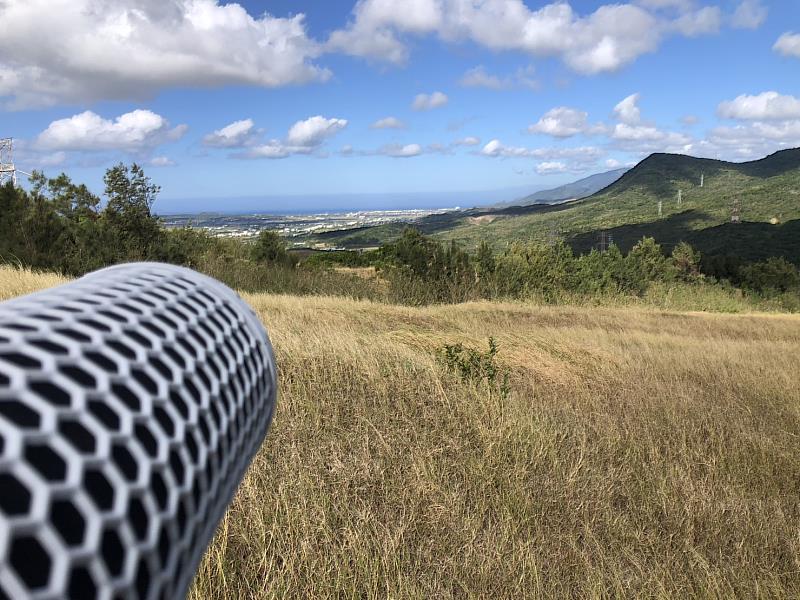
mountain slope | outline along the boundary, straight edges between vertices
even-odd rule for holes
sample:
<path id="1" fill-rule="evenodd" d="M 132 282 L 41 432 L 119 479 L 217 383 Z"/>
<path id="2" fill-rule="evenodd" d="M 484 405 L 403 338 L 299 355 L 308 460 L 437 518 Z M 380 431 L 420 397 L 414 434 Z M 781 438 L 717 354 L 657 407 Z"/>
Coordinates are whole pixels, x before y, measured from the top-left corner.
<path id="1" fill-rule="evenodd" d="M 794 236 L 800 221 L 800 148 L 780 151 L 757 161 L 736 163 L 671 154 L 652 154 L 608 186 L 587 198 L 552 205 L 538 204 L 480 209 L 432 215 L 414 223 L 420 230 L 441 240 L 455 240 L 467 248 L 474 248 L 483 240 L 500 250 L 513 241 L 548 241 L 557 233 L 578 251 L 586 251 L 597 245 L 599 230 L 611 233 L 616 244 L 626 250 L 644 236 L 651 236 L 668 248 L 685 239 L 706 254 L 729 254 L 748 259 L 760 259 L 766 256 L 784 256 L 800 265 L 800 236 Z M 333 245 L 359 247 L 376 245 L 395 239 L 403 227 L 380 227 L 326 233 L 324 241 Z M 742 223 L 736 226 L 730 222 L 734 203 L 738 203 Z"/>
<path id="2" fill-rule="evenodd" d="M 536 204 L 548 204 L 566 200 L 583 198 L 591 195 L 615 182 L 630 169 L 622 168 L 602 173 L 596 174 L 555 188 L 539 191 L 522 198 L 497 204 L 496 207 L 525 206 Z"/>
<path id="3" fill-rule="evenodd" d="M 770 252 L 769 240 L 775 236 L 762 236 L 758 227 L 740 243 L 731 242 L 721 249 L 719 241 L 711 238 L 724 232 L 726 240 L 736 240 L 743 236 L 731 236 L 722 225 L 730 224 L 733 205 L 738 203 L 742 223 L 783 223 L 800 218 L 800 148 L 778 152 L 758 161 L 735 163 L 667 154 L 651 155 L 606 188 L 583 200 L 545 207 L 529 214 L 509 215 L 495 214 L 491 222 L 477 223 L 462 219 L 456 227 L 436 234 L 443 239 L 454 239 L 472 248 L 484 239 L 499 248 L 514 240 L 544 240 L 556 230 L 579 250 L 590 249 L 599 230 L 612 232 L 616 243 L 625 249 L 645 235 L 651 235 L 668 246 L 689 238 L 702 249 L 704 245 L 713 246 L 715 252 L 724 251 L 736 254 L 760 256 Z M 800 248 L 790 259 L 800 262 Z M 707 229 L 711 239 L 697 234 Z"/>

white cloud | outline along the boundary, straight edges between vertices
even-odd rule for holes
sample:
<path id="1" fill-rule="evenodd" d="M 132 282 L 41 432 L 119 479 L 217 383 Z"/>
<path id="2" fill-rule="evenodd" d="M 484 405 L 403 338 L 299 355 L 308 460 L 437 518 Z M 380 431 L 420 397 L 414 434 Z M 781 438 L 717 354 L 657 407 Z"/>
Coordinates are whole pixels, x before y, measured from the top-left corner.
<path id="1" fill-rule="evenodd" d="M 763 24 L 767 17 L 768 11 L 766 7 L 762 4 L 760 0 L 743 0 L 738 6 L 731 19 L 731 23 L 733 27 L 743 29 L 754 29 Z"/>
<path id="2" fill-rule="evenodd" d="M 93 112 L 87 111 L 67 118 L 54 121 L 37 137 L 36 146 L 42 150 L 83 151 L 102 151 L 115 150 L 136 153 L 147 152 L 161 144 L 180 139 L 188 128 L 183 124 L 172 129 L 165 118 L 148 110 L 135 110 L 120 116 L 113 120 L 105 119 Z"/>
<path id="3" fill-rule="evenodd" d="M 489 74 L 483 66 L 476 66 L 466 72 L 460 81 L 461 85 L 467 87 L 483 87 L 496 90 L 509 89 L 512 84 L 510 80 L 506 79 L 502 79 L 497 76 Z"/>
<path id="4" fill-rule="evenodd" d="M 401 64 L 408 59 L 408 49 L 396 36 L 395 29 L 407 32 L 420 34 L 429 32 L 439 26 L 442 18 L 441 9 L 437 1 L 429 0 L 405 0 L 401 5 L 393 0 L 363 0 L 358 2 L 353 10 L 354 19 L 346 29 L 334 31 L 329 38 L 327 45 L 328 50 Z"/>
<path id="5" fill-rule="evenodd" d="M 625 123 L 617 123 L 612 131 L 611 136 L 615 147 L 619 149 L 637 153 L 668 152 L 678 153 L 685 152 L 692 141 L 691 137 L 681 133 L 666 131 L 650 125 L 629 125 Z"/>
<path id="6" fill-rule="evenodd" d="M 779 149 L 795 147 L 800 143 L 800 120 L 791 120 L 782 122 L 756 122 L 730 127 L 719 127 L 712 129 L 707 138 L 692 145 L 688 151 L 693 155 L 727 159 L 750 160 L 760 158 Z"/>
<path id="7" fill-rule="evenodd" d="M 290 129 L 287 136 L 287 141 L 291 146 L 308 147 L 314 147 L 320 145 L 326 138 L 331 136 L 347 126 L 348 120 L 337 118 L 326 118 L 320 115 L 317 115 L 301 121 L 296 122 Z"/>
<path id="8" fill-rule="evenodd" d="M 239 4 L 221 4 L 220 0 L 31 0 L 0 1 L 0 98 L 6 98 L 8 107 L 20 109 L 65 102 L 82 102 L 103 99 L 140 99 L 165 88 L 222 86 L 232 84 L 271 87 L 327 80 L 331 73 L 311 62 L 322 52 L 319 45 L 307 37 L 303 15 L 279 19 L 265 14 L 255 19 Z"/>
<path id="9" fill-rule="evenodd" d="M 800 34 L 796 34 L 792 32 L 787 32 L 780 36 L 774 45 L 773 50 L 785 56 L 795 57 L 800 58 Z"/>
<path id="10" fill-rule="evenodd" d="M 392 116 L 378 120 L 369 126 L 373 129 L 402 129 L 406 127 L 405 123 L 398 119 Z"/>
<path id="11" fill-rule="evenodd" d="M 668 9 L 687 10 L 692 7 L 693 0 L 637 0 L 637 3 L 648 8 L 658 10 Z"/>
<path id="12" fill-rule="evenodd" d="M 621 168 L 623 163 L 616 159 L 610 158 L 605 161 L 605 164 L 606 168 L 611 169 L 616 169 Z"/>
<path id="13" fill-rule="evenodd" d="M 615 118 L 624 124 L 633 125 L 640 123 L 641 119 L 641 112 L 638 106 L 638 103 L 640 99 L 640 94 L 636 93 L 627 97 L 617 104 L 614 109 Z"/>
<path id="14" fill-rule="evenodd" d="M 441 154 L 446 155 L 450 155 L 454 154 L 452 145 L 447 145 L 435 142 L 428 144 L 425 148 L 425 152 L 430 153 Z"/>
<path id="15" fill-rule="evenodd" d="M 589 114 L 579 110 L 567 107 L 558 107 L 550 110 L 535 124 L 529 126 L 527 130 L 531 133 L 538 133 L 560 138 L 565 138 L 573 136 L 577 134 L 587 132 L 588 128 L 587 119 Z"/>
<path id="16" fill-rule="evenodd" d="M 561 159 L 570 159 L 584 163 L 594 163 L 605 153 L 597 147 L 589 146 L 562 148 L 533 148 L 506 146 L 498 139 L 493 139 L 484 146 L 479 153 L 483 156 L 509 158 L 531 157 L 549 161 Z"/>
<path id="17" fill-rule="evenodd" d="M 166 167 L 175 166 L 176 162 L 168 157 L 164 156 L 156 156 L 148 161 L 148 165 L 155 167 Z"/>
<path id="18" fill-rule="evenodd" d="M 688 126 L 693 126 L 699 122 L 699 118 L 694 115 L 684 115 L 680 120 L 683 125 Z"/>
<path id="19" fill-rule="evenodd" d="M 519 68 L 513 75 L 508 75 L 502 77 L 488 73 L 483 65 L 479 65 L 467 71 L 460 80 L 460 84 L 465 87 L 482 87 L 497 90 L 504 90 L 521 87 L 538 90 L 541 85 L 535 77 L 535 67 L 531 65 L 523 68 Z"/>
<path id="20" fill-rule="evenodd" d="M 616 70 L 632 62 L 644 54 L 655 51 L 665 37 L 674 34 L 695 35 L 717 31 L 720 21 L 718 9 L 708 8 L 689 13 L 690 3 L 682 0 L 645 0 L 645 7 L 629 4 L 607 4 L 584 16 L 575 12 L 568 2 L 558 1 L 531 10 L 522 0 L 416 0 L 400 3 L 389 0 L 361 0 L 355 7 L 351 23 L 344 29 L 332 33 L 328 44 L 329 48 L 375 60 L 403 63 L 408 59 L 408 49 L 403 35 L 435 35 L 447 42 L 468 40 L 494 51 L 523 51 L 538 56 L 557 56 L 579 73 L 590 74 Z M 667 6 L 672 6 L 681 10 L 678 20 L 654 11 Z M 483 83 L 495 86 L 503 83 L 503 78 L 483 77 Z"/>
<path id="21" fill-rule="evenodd" d="M 704 7 L 695 11 L 688 12 L 681 15 L 671 23 L 671 27 L 680 33 L 687 37 L 695 37 L 719 32 L 722 22 L 722 15 L 721 10 L 717 7 Z"/>
<path id="22" fill-rule="evenodd" d="M 539 163 L 536 167 L 536 172 L 541 175 L 555 174 L 564 173 L 568 171 L 568 166 L 564 162 L 558 161 L 548 161 Z"/>
<path id="23" fill-rule="evenodd" d="M 254 146 L 245 152 L 233 155 L 234 158 L 245 158 L 254 159 L 258 158 L 275 159 L 279 159 L 286 158 L 293 154 L 303 153 L 307 154 L 310 152 L 309 148 L 297 147 L 289 147 L 279 140 L 270 140 L 268 143 Z"/>
<path id="24" fill-rule="evenodd" d="M 331 137 L 346 127 L 348 123 L 346 119 L 334 118 L 327 118 L 320 115 L 316 115 L 297 122 L 290 128 L 285 139 L 270 139 L 266 143 L 258 144 L 251 138 L 248 143 L 246 151 L 231 155 L 235 158 L 254 159 L 260 158 L 280 159 L 299 154 L 325 157 L 326 155 L 320 151 L 320 147 L 327 138 Z"/>
<path id="25" fill-rule="evenodd" d="M 252 119 L 247 119 L 234 122 L 203 137 L 203 144 L 210 147 L 225 148 L 239 148 L 253 144 L 259 132 L 255 129 L 255 125 Z"/>
<path id="26" fill-rule="evenodd" d="M 717 110 L 719 116 L 723 118 L 742 120 L 784 120 L 800 118 L 800 99 L 789 95 L 782 95 L 774 91 L 768 91 L 755 96 L 741 95 L 734 100 L 721 102 Z"/>
<path id="27" fill-rule="evenodd" d="M 394 144 L 387 145 L 382 147 L 375 153 L 397 158 L 405 158 L 417 156 L 423 153 L 422 147 L 418 144 L 408 144 L 404 145 Z"/>
<path id="28" fill-rule="evenodd" d="M 480 139 L 476 137 L 472 136 L 468 136 L 455 141 L 454 140 L 453 145 L 460 146 L 475 146 L 480 144 Z"/>
<path id="29" fill-rule="evenodd" d="M 412 109 L 419 111 L 426 111 L 441 107 L 448 103 L 448 97 L 443 92 L 436 91 L 431 94 L 418 94 L 415 98 L 412 104 Z"/>

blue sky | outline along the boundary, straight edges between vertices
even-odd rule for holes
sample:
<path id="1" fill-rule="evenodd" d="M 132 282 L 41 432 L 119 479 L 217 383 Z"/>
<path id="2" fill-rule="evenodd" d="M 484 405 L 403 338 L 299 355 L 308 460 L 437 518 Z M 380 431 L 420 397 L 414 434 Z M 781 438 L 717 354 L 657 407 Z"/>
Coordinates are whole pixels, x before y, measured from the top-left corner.
<path id="1" fill-rule="evenodd" d="M 12 0 L 0 5 L 0 135 L 16 138 L 18 167 L 56 174 L 63 171 L 101 193 L 103 170 L 118 161 L 139 161 L 163 190 L 158 210 L 297 210 L 346 207 L 348 196 L 354 205 L 475 204 L 522 191 L 540 189 L 636 162 L 651 152 L 668 151 L 740 161 L 757 158 L 781 148 L 800 146 L 800 11 L 795 2 L 772 0 L 638 0 L 617 4 L 600 1 L 543 2 L 507 0 L 244 1 L 238 4 L 207 0 Z"/>

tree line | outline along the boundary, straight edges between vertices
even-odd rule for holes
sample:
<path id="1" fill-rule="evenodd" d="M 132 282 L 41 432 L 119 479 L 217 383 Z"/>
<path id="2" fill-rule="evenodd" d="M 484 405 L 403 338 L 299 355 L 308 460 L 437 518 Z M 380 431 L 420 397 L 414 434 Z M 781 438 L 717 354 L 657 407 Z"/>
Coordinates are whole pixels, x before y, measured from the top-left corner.
<path id="1" fill-rule="evenodd" d="M 718 257 L 702 257 L 687 243 L 678 243 L 668 255 L 653 238 L 644 238 L 625 255 L 613 243 L 608 250 L 577 254 L 564 241 L 549 245 L 516 243 L 497 254 L 485 241 L 471 254 L 454 243 L 441 243 L 408 227 L 397 240 L 369 253 L 337 252 L 313 254 L 301 260 L 274 231 L 263 231 L 252 241 L 216 238 L 198 229 L 166 229 L 152 210 L 160 190 L 138 165 L 119 164 L 107 170 L 104 179 L 105 204 L 84 185 L 74 183 L 64 174 L 52 179 L 35 172 L 29 192 L 10 184 L 0 187 L 0 261 L 75 276 L 109 265 L 132 261 L 160 261 L 192 267 L 217 278 L 240 290 L 307 294 L 334 294 L 418 304 L 501 298 L 533 298 L 552 303 L 571 297 L 641 296 L 655 283 L 710 285 L 734 288 L 762 297 L 799 296 L 800 274 L 796 266 L 780 257 L 759 262 L 723 265 Z M 375 267 L 381 282 L 347 273 L 340 267 Z"/>

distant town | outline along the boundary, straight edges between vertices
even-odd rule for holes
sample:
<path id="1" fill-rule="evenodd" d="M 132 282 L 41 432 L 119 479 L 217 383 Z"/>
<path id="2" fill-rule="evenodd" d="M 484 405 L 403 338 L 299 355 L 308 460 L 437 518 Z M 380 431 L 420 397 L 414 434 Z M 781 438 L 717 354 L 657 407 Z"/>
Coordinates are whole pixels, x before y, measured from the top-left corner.
<path id="1" fill-rule="evenodd" d="M 338 212 L 296 215 L 250 214 L 235 215 L 216 213 L 162 215 L 164 225 L 169 228 L 189 227 L 203 229 L 216 237 L 252 238 L 265 229 L 274 230 L 289 240 L 290 245 L 299 246 L 306 246 L 308 236 L 325 232 L 358 228 L 393 223 L 412 223 L 424 217 L 434 214 L 440 214 L 460 209 L 456 207 L 441 209 L 381 210 Z M 326 249 L 327 244 L 317 243 L 320 249 Z"/>

